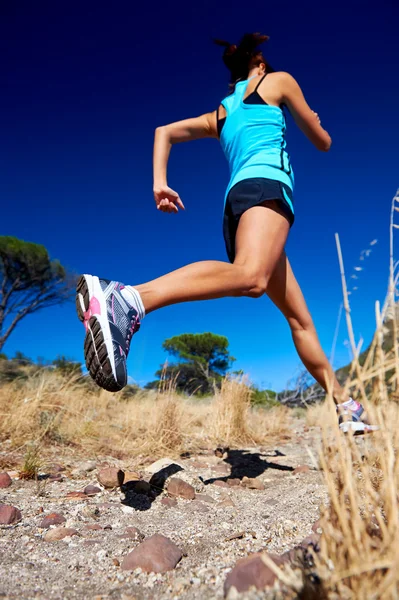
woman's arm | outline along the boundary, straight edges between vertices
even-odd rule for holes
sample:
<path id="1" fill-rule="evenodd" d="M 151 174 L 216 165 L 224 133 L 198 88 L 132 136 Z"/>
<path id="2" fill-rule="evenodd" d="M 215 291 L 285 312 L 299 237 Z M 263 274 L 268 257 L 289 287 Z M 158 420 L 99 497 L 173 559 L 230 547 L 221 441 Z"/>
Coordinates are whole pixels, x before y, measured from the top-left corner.
<path id="1" fill-rule="evenodd" d="M 163 212 L 178 212 L 178 207 L 184 209 L 184 206 L 178 194 L 168 187 L 167 180 L 167 166 L 171 148 L 173 144 L 210 137 L 217 137 L 216 112 L 205 114 L 199 117 L 188 119 L 157 128 L 155 134 L 153 158 L 154 195 L 157 208 Z"/>
<path id="2" fill-rule="evenodd" d="M 297 125 L 313 144 L 320 150 L 325 152 L 330 149 L 332 141 L 330 136 L 326 130 L 321 126 L 319 117 L 309 106 L 306 101 L 300 87 L 294 78 L 287 73 L 280 73 L 283 92 L 283 101 L 287 106 Z"/>

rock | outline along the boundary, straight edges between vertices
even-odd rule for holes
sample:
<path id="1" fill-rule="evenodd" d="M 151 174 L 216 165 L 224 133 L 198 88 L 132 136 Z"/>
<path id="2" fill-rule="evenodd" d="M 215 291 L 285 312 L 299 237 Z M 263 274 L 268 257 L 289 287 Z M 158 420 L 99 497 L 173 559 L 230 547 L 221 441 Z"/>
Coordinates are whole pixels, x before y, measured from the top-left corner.
<path id="1" fill-rule="evenodd" d="M 189 508 L 192 510 L 198 512 L 204 512 L 202 513 L 209 512 L 209 511 L 208 507 L 202 502 L 198 500 L 194 500 L 190 503 Z"/>
<path id="2" fill-rule="evenodd" d="M 106 488 L 112 488 L 119 487 L 123 484 L 124 476 L 124 472 L 116 467 L 109 467 L 100 470 L 97 477 L 99 482 Z"/>
<path id="3" fill-rule="evenodd" d="M 310 471 L 310 467 L 306 465 L 299 465 L 299 466 L 295 468 L 292 472 L 293 476 L 294 475 L 301 473 L 306 473 Z"/>
<path id="4" fill-rule="evenodd" d="M 120 562 L 117 558 L 113 558 L 113 562 L 114 566 L 118 567 L 120 566 Z"/>
<path id="5" fill-rule="evenodd" d="M 150 474 L 153 475 L 166 468 L 172 466 L 170 465 L 175 465 L 180 468 L 177 471 L 184 470 L 182 466 L 183 465 L 178 464 L 176 461 L 169 458 L 162 458 L 153 463 L 145 468 L 145 471 Z"/>
<path id="6" fill-rule="evenodd" d="M 224 447 L 220 446 L 216 448 L 214 452 L 215 456 L 221 458 L 226 458 L 228 454 L 229 450 L 229 447 Z"/>
<path id="7" fill-rule="evenodd" d="M 56 463 L 54 463 L 49 466 L 48 471 L 51 474 L 55 475 L 60 473 L 66 470 L 66 468 L 60 464 Z"/>
<path id="8" fill-rule="evenodd" d="M 218 509 L 219 508 L 228 507 L 236 507 L 236 504 L 229 498 L 224 498 L 222 501 L 217 504 Z"/>
<path id="9" fill-rule="evenodd" d="M 48 480 L 50 482 L 62 482 L 63 480 L 63 479 L 62 475 L 55 473 L 49 475 Z"/>
<path id="10" fill-rule="evenodd" d="M 270 568 L 266 566 L 262 560 L 261 553 L 258 553 L 239 560 L 227 576 L 224 586 L 225 598 L 229 592 L 230 588 L 234 587 L 240 593 L 247 591 L 253 586 L 258 590 L 262 590 L 267 587 L 272 587 L 277 577 Z M 281 557 L 274 555 L 268 555 L 278 566 L 283 564 Z"/>
<path id="11" fill-rule="evenodd" d="M 212 497 L 206 494 L 196 494 L 195 498 L 203 502 L 210 503 L 214 503 L 215 501 Z"/>
<path id="12" fill-rule="evenodd" d="M 86 500 L 89 498 L 88 497 L 84 492 L 78 491 L 70 491 L 72 492 L 68 492 L 66 496 L 66 499 L 71 500 Z"/>
<path id="13" fill-rule="evenodd" d="M 89 524 L 84 527 L 84 530 L 102 530 L 102 526 L 98 524 Z"/>
<path id="14" fill-rule="evenodd" d="M 265 488 L 264 484 L 258 479 L 256 478 L 249 478 L 244 476 L 242 480 L 242 485 L 250 489 L 264 490 Z"/>
<path id="15" fill-rule="evenodd" d="M 126 471 L 124 474 L 124 478 L 123 483 L 126 484 L 127 482 L 134 481 L 139 481 L 141 478 L 139 473 L 135 472 Z"/>
<path id="16" fill-rule="evenodd" d="M 97 494 L 101 492 L 101 489 L 98 487 L 93 485 L 89 485 L 84 488 L 84 494 L 88 496 L 92 496 Z"/>
<path id="17" fill-rule="evenodd" d="M 78 468 L 78 471 L 85 473 L 94 471 L 96 468 L 96 462 L 94 461 L 87 461 L 82 463 L 81 463 Z"/>
<path id="18" fill-rule="evenodd" d="M 319 518 L 312 526 L 312 531 L 317 534 L 321 533 L 322 531 L 321 525 L 321 521 Z"/>
<path id="19" fill-rule="evenodd" d="M 131 539 L 137 541 L 142 541 L 145 537 L 140 531 L 137 527 L 127 527 L 125 531 L 125 534 Z"/>
<path id="20" fill-rule="evenodd" d="M 163 573 L 174 569 L 183 556 L 181 551 L 171 540 L 164 536 L 159 534 L 155 534 L 144 541 L 126 556 L 123 561 L 121 566 L 122 570 L 133 570 L 139 567 L 146 572 Z"/>
<path id="21" fill-rule="evenodd" d="M 44 517 L 41 521 L 39 525 L 40 528 L 48 528 L 52 525 L 60 525 L 66 522 L 66 520 L 64 516 L 58 513 L 50 513 L 50 514 Z"/>
<path id="22" fill-rule="evenodd" d="M 228 483 L 225 481 L 219 480 L 217 480 L 213 482 L 213 485 L 218 486 L 216 487 L 228 488 L 230 487 Z"/>
<path id="23" fill-rule="evenodd" d="M 230 487 L 237 487 L 241 485 L 241 480 L 239 479 L 234 478 L 232 479 L 227 479 L 227 482 Z"/>
<path id="24" fill-rule="evenodd" d="M 20 510 L 13 506 L 9 505 L 0 504 L 0 524 L 7 525 L 14 524 L 18 522 L 22 519 L 22 514 Z"/>
<path id="25" fill-rule="evenodd" d="M 245 535 L 245 531 L 240 531 L 242 532 L 239 532 L 232 534 L 224 539 L 226 540 L 224 541 L 232 541 L 238 539 L 242 539 Z"/>
<path id="26" fill-rule="evenodd" d="M 198 461 L 192 461 L 191 464 L 192 467 L 200 469 L 208 468 L 208 465 L 205 463 Z"/>
<path id="27" fill-rule="evenodd" d="M 105 525 L 103 529 L 106 530 L 112 530 L 112 526 L 110 524 L 106 524 L 108 525 Z"/>
<path id="28" fill-rule="evenodd" d="M 167 507 L 168 508 L 172 508 L 177 506 L 177 502 L 176 498 L 172 497 L 165 497 L 161 499 L 161 504 Z"/>
<path id="29" fill-rule="evenodd" d="M 59 541 L 67 537 L 70 537 L 78 534 L 77 529 L 63 527 L 59 527 L 54 529 L 50 529 L 45 535 L 43 539 L 47 542 Z"/>
<path id="30" fill-rule="evenodd" d="M 186 482 L 179 478 L 173 478 L 169 481 L 167 490 L 169 495 L 175 497 L 179 497 L 191 500 L 195 498 L 195 488 Z"/>
<path id="31" fill-rule="evenodd" d="M 0 475 L 0 488 L 7 488 L 12 484 L 12 480 L 8 473 L 6 472 L 1 472 Z"/>

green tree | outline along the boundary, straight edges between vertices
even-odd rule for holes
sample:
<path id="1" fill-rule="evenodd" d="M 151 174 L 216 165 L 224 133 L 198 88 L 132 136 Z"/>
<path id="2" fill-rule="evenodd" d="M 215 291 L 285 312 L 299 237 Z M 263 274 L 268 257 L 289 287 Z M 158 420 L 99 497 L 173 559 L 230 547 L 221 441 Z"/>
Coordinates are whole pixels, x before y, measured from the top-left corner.
<path id="1" fill-rule="evenodd" d="M 45 247 L 39 244 L 28 242 L 9 236 L 0 236 L 0 351 L 19 322 L 27 315 L 46 307 L 59 304 L 70 298 L 74 288 L 73 278 L 57 260 L 51 260 Z"/>
<path id="2" fill-rule="evenodd" d="M 204 395 L 211 393 L 229 369 L 235 359 L 229 355 L 228 341 L 226 337 L 207 332 L 200 334 L 184 334 L 165 340 L 163 347 L 170 355 L 177 359 L 177 362 L 168 365 L 163 369 L 157 371 L 156 376 L 160 378 L 163 376 L 167 379 L 175 378 L 177 389 L 191 394 Z M 159 381 L 149 383 L 146 388 L 152 388 L 158 385 Z"/>

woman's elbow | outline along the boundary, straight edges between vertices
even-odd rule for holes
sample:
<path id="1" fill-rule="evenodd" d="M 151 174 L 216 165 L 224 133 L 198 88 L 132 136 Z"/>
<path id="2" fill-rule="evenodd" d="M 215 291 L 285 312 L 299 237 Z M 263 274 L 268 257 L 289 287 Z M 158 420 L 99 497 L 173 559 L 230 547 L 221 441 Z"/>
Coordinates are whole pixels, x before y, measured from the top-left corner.
<path id="1" fill-rule="evenodd" d="M 322 138 L 324 139 L 319 140 L 317 146 L 318 150 L 322 151 L 323 152 L 328 152 L 330 149 L 332 144 L 332 140 L 330 136 L 327 134 Z"/>

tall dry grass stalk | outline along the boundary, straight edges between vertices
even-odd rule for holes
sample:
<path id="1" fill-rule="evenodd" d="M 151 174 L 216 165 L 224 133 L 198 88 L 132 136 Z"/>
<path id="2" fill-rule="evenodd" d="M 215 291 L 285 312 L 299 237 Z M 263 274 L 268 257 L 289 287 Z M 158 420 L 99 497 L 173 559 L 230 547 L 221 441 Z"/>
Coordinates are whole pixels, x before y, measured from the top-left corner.
<path id="1" fill-rule="evenodd" d="M 210 399 L 185 398 L 177 394 L 173 382 L 164 384 L 160 392 L 142 391 L 126 400 L 120 395 L 87 388 L 78 377 L 64 377 L 57 372 L 42 370 L 24 380 L 6 384 L 0 386 L 0 441 L 9 440 L 9 447 L 24 454 L 28 444 L 40 445 L 42 453 L 53 450 L 101 456 L 105 455 L 123 459 L 137 456 L 158 458 L 167 454 L 177 456 L 183 452 L 194 452 L 201 448 L 208 448 L 224 439 L 231 445 L 255 442 L 261 443 L 284 431 L 287 426 L 287 408 L 267 410 L 252 409 L 249 404 L 250 390 L 244 385 L 226 380 L 220 393 Z"/>

